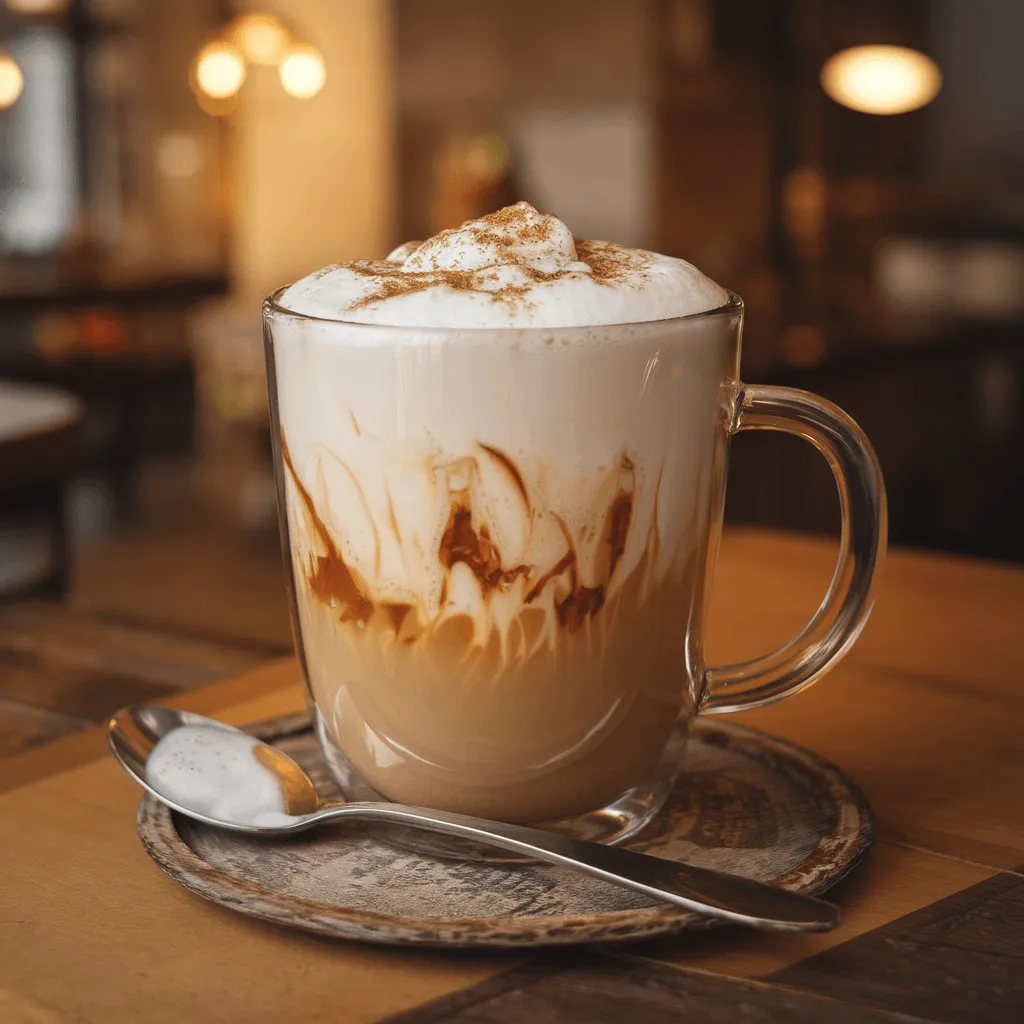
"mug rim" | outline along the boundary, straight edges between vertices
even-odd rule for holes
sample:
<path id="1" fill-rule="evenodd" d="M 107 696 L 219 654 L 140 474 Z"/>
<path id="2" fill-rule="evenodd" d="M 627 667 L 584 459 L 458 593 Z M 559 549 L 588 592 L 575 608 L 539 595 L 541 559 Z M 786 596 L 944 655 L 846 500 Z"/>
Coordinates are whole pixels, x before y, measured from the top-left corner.
<path id="1" fill-rule="evenodd" d="M 652 328 L 661 329 L 706 318 L 742 315 L 744 311 L 744 300 L 736 293 L 727 289 L 728 299 L 726 303 L 713 309 L 662 319 L 599 324 L 554 326 L 505 325 L 488 327 L 447 327 L 372 323 L 306 314 L 291 309 L 281 304 L 280 297 L 293 285 L 287 284 L 274 290 L 263 300 L 262 309 L 264 316 L 271 314 L 305 322 L 327 324 L 365 330 L 370 333 L 382 330 L 419 336 L 427 335 L 448 336 L 456 333 L 463 336 L 491 336 L 495 334 L 523 334 L 580 333 L 613 330 Z"/>

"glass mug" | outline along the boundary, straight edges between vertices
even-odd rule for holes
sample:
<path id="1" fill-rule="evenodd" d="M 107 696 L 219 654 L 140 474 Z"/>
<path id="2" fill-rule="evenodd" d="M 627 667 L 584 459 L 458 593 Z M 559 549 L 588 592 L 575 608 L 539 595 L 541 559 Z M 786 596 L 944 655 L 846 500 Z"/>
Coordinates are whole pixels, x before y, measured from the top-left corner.
<path id="1" fill-rule="evenodd" d="M 598 841 L 621 842 L 641 829 L 663 804 L 676 778 L 688 725 L 696 715 L 753 708 L 796 693 L 834 666 L 865 625 L 885 547 L 886 505 L 879 465 L 864 434 L 845 414 L 819 397 L 788 388 L 743 385 L 738 377 L 743 309 L 738 296 L 713 312 L 639 324 L 569 328 L 431 329 L 358 324 L 300 315 L 279 306 L 277 291 L 263 306 L 276 473 L 295 638 L 320 745 L 333 775 L 348 799 L 383 799 L 547 827 Z M 730 436 L 745 429 L 777 430 L 805 437 L 825 455 L 838 483 L 843 526 L 838 566 L 822 605 L 798 637 L 769 656 L 725 668 L 705 665 L 701 631 L 723 513 Z"/>

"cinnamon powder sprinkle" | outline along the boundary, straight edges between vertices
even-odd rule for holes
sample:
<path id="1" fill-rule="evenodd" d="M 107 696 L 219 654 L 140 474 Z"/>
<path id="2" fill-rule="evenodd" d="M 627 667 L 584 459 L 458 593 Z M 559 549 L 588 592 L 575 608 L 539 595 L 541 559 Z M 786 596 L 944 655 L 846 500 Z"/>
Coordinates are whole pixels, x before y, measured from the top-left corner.
<path id="1" fill-rule="evenodd" d="M 493 264 L 475 269 L 451 269 L 405 270 L 402 262 L 381 260 L 356 260 L 343 265 L 354 274 L 375 279 L 372 289 L 347 307 L 352 311 L 392 298 L 440 287 L 486 295 L 493 301 L 515 306 L 529 305 L 530 295 L 536 287 L 571 276 L 588 277 L 600 285 L 627 284 L 647 276 L 650 260 L 648 253 L 603 241 L 579 240 L 576 244 L 577 261 L 587 265 L 586 269 L 570 267 L 546 271 L 515 261 L 515 249 L 525 244 L 545 242 L 551 238 L 553 219 L 530 217 L 528 204 L 518 203 L 486 216 L 458 230 L 468 230 L 472 239 L 477 245 L 494 247 L 499 255 Z M 495 268 L 504 265 L 514 265 L 529 282 L 494 287 Z M 406 255 L 428 247 L 440 249 L 457 230 L 446 229 Z"/>

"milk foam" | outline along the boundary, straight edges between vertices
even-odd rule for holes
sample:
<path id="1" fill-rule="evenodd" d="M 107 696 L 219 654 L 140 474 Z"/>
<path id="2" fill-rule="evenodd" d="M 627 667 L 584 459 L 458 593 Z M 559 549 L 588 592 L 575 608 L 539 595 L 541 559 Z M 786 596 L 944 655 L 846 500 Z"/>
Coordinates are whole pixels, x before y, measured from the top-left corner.
<path id="1" fill-rule="evenodd" d="M 244 824 L 281 825 L 287 817 L 285 800 L 278 778 L 253 755 L 259 741 L 244 734 L 214 725 L 184 725 L 171 731 L 159 740 L 147 760 L 146 777 L 151 786 L 169 799 L 218 820 Z"/>
<path id="2" fill-rule="evenodd" d="M 280 300 L 283 307 L 308 316 L 381 325 L 462 328 L 589 326 L 645 322 L 705 312 L 725 305 L 729 294 L 684 260 L 606 242 L 575 240 L 566 225 L 554 216 L 541 214 L 528 203 L 522 202 L 419 243 L 405 243 L 383 260 L 358 260 L 318 270 L 288 288 Z"/>

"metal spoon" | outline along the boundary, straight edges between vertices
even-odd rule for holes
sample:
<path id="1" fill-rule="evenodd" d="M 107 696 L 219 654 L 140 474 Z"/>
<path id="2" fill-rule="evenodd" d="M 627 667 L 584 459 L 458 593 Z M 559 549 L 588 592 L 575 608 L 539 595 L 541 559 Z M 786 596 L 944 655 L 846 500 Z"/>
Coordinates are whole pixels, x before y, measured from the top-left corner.
<path id="1" fill-rule="evenodd" d="M 623 849 L 570 838 L 550 832 L 447 812 L 384 802 L 322 802 L 307 774 L 287 755 L 231 727 L 197 714 L 152 706 L 134 706 L 120 711 L 108 721 L 108 738 L 114 754 L 122 766 L 144 789 L 174 810 L 208 825 L 249 833 L 276 835 L 296 833 L 333 820 L 354 819 L 389 822 L 456 836 L 514 852 L 582 872 L 694 912 L 761 929 L 797 931 L 826 931 L 839 924 L 839 909 L 827 902 L 743 878 Z M 240 787 L 248 805 L 239 811 L 237 805 L 229 816 L 212 817 L 202 809 L 182 803 L 182 796 L 160 791 L 159 782 L 147 776 L 147 761 L 158 740 L 184 726 L 200 726 L 205 751 L 232 759 L 233 770 L 245 773 Z M 273 792 L 272 781 L 267 800 L 268 769 L 277 780 L 281 793 Z"/>

